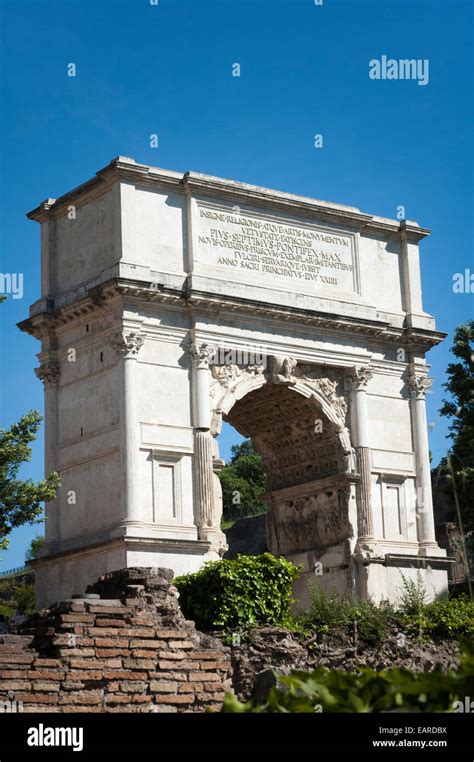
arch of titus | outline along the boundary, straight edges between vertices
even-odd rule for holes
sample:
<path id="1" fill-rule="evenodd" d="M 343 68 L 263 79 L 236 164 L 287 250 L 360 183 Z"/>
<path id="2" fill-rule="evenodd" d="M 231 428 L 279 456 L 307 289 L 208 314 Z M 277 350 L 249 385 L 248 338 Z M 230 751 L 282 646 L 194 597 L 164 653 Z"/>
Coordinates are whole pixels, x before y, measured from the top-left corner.
<path id="1" fill-rule="evenodd" d="M 58 470 L 62 481 L 57 499 L 46 506 L 46 547 L 36 565 L 38 606 L 78 593 L 105 571 L 134 566 L 171 567 L 177 574 L 196 570 L 207 560 L 220 558 L 227 548 L 220 526 L 222 499 L 217 472 L 222 465 L 216 441 L 223 419 L 253 441 L 267 472 L 267 533 L 270 550 L 302 566 L 296 594 L 304 602 L 308 579 L 356 598 L 397 599 L 403 575 L 414 576 L 420 569 L 431 595 L 447 589 L 447 557 L 435 541 L 424 395 L 430 387 L 424 353 L 443 338 L 422 306 L 418 244 L 430 232 L 413 222 L 381 218 L 344 205 L 329 203 L 192 172 L 183 175 L 118 157 L 86 183 L 58 199 L 48 199 L 27 216 L 41 224 L 42 294 L 19 327 L 41 340 L 37 375 L 45 385 L 46 471 Z"/>

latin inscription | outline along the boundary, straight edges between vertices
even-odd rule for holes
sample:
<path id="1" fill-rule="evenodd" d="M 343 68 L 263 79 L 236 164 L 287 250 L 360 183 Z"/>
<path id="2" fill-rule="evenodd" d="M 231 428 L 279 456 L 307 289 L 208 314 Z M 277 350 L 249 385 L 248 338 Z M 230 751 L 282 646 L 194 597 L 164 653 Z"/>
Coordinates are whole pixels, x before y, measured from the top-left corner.
<path id="1" fill-rule="evenodd" d="M 246 215 L 203 208 L 199 208 L 199 239 L 200 260 L 208 265 L 222 267 L 229 271 L 239 271 L 281 279 L 289 279 L 303 284 L 309 281 L 315 283 L 317 287 L 328 287 L 346 291 L 354 291 L 352 240 L 349 236 L 294 224 L 282 223 Z"/>

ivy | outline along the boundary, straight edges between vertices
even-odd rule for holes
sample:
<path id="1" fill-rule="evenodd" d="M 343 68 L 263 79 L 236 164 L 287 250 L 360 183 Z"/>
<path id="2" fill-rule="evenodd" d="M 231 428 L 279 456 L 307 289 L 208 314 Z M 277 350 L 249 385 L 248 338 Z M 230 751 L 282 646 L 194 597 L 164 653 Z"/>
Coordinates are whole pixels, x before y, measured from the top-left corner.
<path id="1" fill-rule="evenodd" d="M 267 552 L 258 556 L 247 556 L 239 555 L 233 560 L 226 559 L 208 562 L 200 571 L 175 578 L 174 583 L 178 590 L 180 606 L 186 618 L 194 620 L 198 628 L 204 630 L 220 629 L 230 631 L 238 631 L 259 625 L 270 624 L 283 626 L 287 623 L 291 600 L 292 582 L 298 575 L 298 569 L 284 558 L 278 558 Z"/>

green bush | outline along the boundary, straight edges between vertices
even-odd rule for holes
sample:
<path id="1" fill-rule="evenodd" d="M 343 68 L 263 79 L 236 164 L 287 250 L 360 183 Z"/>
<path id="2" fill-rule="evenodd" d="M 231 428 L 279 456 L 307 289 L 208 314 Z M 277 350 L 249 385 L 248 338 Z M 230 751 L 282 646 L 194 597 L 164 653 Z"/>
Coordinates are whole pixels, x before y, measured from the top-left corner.
<path id="1" fill-rule="evenodd" d="M 210 561 L 198 572 L 175 578 L 174 583 L 178 590 L 181 609 L 186 617 L 195 621 L 198 629 L 209 630 L 215 629 L 232 630 L 267 624 L 286 625 L 288 618 L 288 614 L 291 601 L 291 583 L 298 575 L 298 569 L 284 558 L 277 558 L 268 552 L 258 556 L 238 556 L 233 560 Z"/>
<path id="2" fill-rule="evenodd" d="M 463 637 L 474 636 L 474 603 L 465 594 L 459 597 L 448 599 L 440 599 L 430 604 L 426 608 L 426 628 L 430 634 L 442 637 Z"/>
<path id="3" fill-rule="evenodd" d="M 415 634 L 422 640 L 433 635 L 446 638 L 474 636 L 474 603 L 465 595 L 461 595 L 451 598 L 440 598 L 429 604 L 426 602 L 427 592 L 419 572 L 416 581 L 408 580 L 403 576 L 404 593 L 401 599 L 400 609 L 406 629 Z"/>
<path id="4" fill-rule="evenodd" d="M 221 711 L 244 713 L 277 713 L 300 712 L 304 713 L 327 712 L 445 712 L 454 711 L 453 703 L 472 694 L 474 674 L 472 657 L 465 655 L 460 672 L 443 672 L 439 671 L 414 673 L 408 670 L 396 668 L 378 672 L 368 668 L 361 668 L 357 674 L 319 667 L 312 672 L 294 671 L 288 676 L 278 675 L 278 684 L 270 689 L 267 699 L 263 704 L 256 704 L 252 701 L 241 703 L 233 694 L 227 694 Z"/>
<path id="5" fill-rule="evenodd" d="M 427 630 L 426 602 L 427 596 L 426 586 L 419 570 L 417 570 L 416 581 L 407 577 L 401 572 L 403 588 L 399 608 L 404 626 L 407 632 L 417 637 L 419 641 L 424 641 Z"/>
<path id="6" fill-rule="evenodd" d="M 377 605 L 370 600 L 362 601 L 356 605 L 334 591 L 329 595 L 321 588 L 310 585 L 310 607 L 307 615 L 298 619 L 298 629 L 301 633 L 314 632 L 324 635 L 333 632 L 336 627 L 340 633 L 351 635 L 354 630 L 354 622 L 357 622 L 358 635 L 360 639 L 371 645 L 378 645 L 387 634 L 391 625 L 397 623 L 400 617 L 396 613 L 394 608 L 387 602 Z"/>
<path id="7" fill-rule="evenodd" d="M 406 577 L 401 573 L 403 588 L 403 592 L 400 601 L 400 610 L 404 613 L 410 616 L 415 616 L 420 614 L 426 606 L 427 592 L 423 579 L 419 570 L 417 570 L 416 582 L 412 579 Z"/>
<path id="8" fill-rule="evenodd" d="M 310 585 L 309 589 L 310 595 L 310 605 L 308 617 L 316 630 L 322 633 L 329 632 L 331 628 L 336 626 L 345 630 L 349 628 L 355 618 L 355 607 L 345 598 L 334 591 L 329 595 L 321 588 Z"/>
<path id="9" fill-rule="evenodd" d="M 356 615 L 358 626 L 358 634 L 360 639 L 371 645 L 379 645 L 389 633 L 390 629 L 392 625 L 399 625 L 400 621 L 399 615 L 390 603 L 386 601 L 378 605 L 369 600 L 359 602 L 356 611 Z"/>
<path id="10" fill-rule="evenodd" d="M 398 610 L 386 601 L 377 606 L 370 600 L 352 604 L 334 591 L 329 595 L 320 588 L 310 586 L 311 603 L 308 613 L 294 618 L 292 630 L 303 637 L 316 633 L 323 635 L 337 630 L 341 633 L 350 635 L 353 631 L 353 621 L 357 620 L 359 639 L 370 645 L 377 645 L 383 641 L 392 626 L 403 629 L 423 641 L 432 636 L 455 638 L 474 636 L 474 603 L 465 595 L 447 599 L 439 599 L 430 604 L 426 603 L 427 591 L 419 574 L 416 580 L 405 578 L 402 574 L 404 590 Z"/>

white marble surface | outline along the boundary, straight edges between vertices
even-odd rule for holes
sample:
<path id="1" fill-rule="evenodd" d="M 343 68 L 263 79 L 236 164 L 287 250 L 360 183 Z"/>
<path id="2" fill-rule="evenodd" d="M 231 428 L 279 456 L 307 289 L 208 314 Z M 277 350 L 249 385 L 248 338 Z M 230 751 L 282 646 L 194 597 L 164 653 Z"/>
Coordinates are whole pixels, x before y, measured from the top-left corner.
<path id="1" fill-rule="evenodd" d="M 415 500 L 417 483 L 426 487 L 426 453 L 418 426 L 415 430 L 407 376 L 409 368 L 422 376 L 428 372 L 424 352 L 442 338 L 422 306 L 418 245 L 428 231 L 409 221 L 404 225 L 339 204 L 333 204 L 194 173 L 184 174 L 148 167 L 121 156 L 89 182 L 54 202 L 50 198 L 29 215 L 41 223 L 42 292 L 23 327 L 42 340 L 40 364 L 56 363 L 61 368 L 58 384 L 50 387 L 46 433 L 49 460 L 60 471 L 62 486 L 46 523 L 47 557 L 38 566 L 38 604 L 79 591 L 102 572 L 124 565 L 168 565 L 178 573 L 197 569 L 207 559 L 220 557 L 217 533 L 200 528 L 196 495 L 195 426 L 208 427 L 218 407 L 216 397 L 196 390 L 186 345 L 191 341 L 243 350 L 264 347 L 268 356 L 292 359 L 320 370 L 345 374 L 355 366 L 370 367 L 373 374 L 365 392 L 364 446 L 371 449 L 371 506 L 376 554 L 442 555 L 424 521 L 424 549 L 420 545 Z M 370 561 L 365 594 L 394 599 L 398 594 L 399 570 Z M 351 594 L 361 594 L 360 565 L 351 559 L 349 576 L 327 560 L 342 554 L 329 546 L 324 553 L 329 570 L 325 579 Z M 236 399 L 273 382 L 268 375 L 230 396 L 227 388 L 218 396 L 231 420 Z M 346 441 L 356 444 L 357 416 L 348 391 L 338 390 L 347 402 Z M 347 510 L 352 528 L 350 554 L 357 550 L 358 499 L 353 485 Z M 117 354 L 114 341 L 136 335 L 142 344 L 131 359 Z M 423 572 L 438 592 L 446 586 L 446 571 Z M 305 385 L 293 388 L 295 394 L 311 395 Z M 413 327 L 409 338 L 403 328 L 407 323 Z M 68 219 L 72 205 L 76 218 Z"/>

